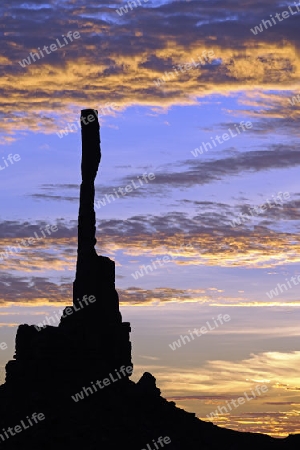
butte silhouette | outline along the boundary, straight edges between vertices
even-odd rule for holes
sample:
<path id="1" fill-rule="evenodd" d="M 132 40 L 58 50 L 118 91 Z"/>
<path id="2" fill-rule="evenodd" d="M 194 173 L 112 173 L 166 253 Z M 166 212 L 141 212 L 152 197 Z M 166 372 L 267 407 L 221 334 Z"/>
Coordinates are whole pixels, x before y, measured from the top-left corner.
<path id="1" fill-rule="evenodd" d="M 73 285 L 73 305 L 66 308 L 58 326 L 47 325 L 41 328 L 35 325 L 20 325 L 17 330 L 14 359 L 6 364 L 6 381 L 0 388 L 0 448 L 40 450 L 80 449 L 89 450 L 157 450 L 163 448 L 170 450 L 207 450 L 220 449 L 225 450 L 256 449 L 299 449 L 300 435 L 292 435 L 284 439 L 276 439 L 260 434 L 238 432 L 218 427 L 209 422 L 202 421 L 163 398 L 152 375 L 146 371 L 137 383 L 130 380 L 133 368 L 131 355 L 130 324 L 122 322 L 118 296 L 115 286 L 115 264 L 111 259 L 96 254 L 96 220 L 94 208 L 95 189 L 94 184 L 101 157 L 98 115 L 96 110 L 87 109 L 81 111 L 82 151 L 80 201 L 78 224 L 78 245 L 76 275 Z"/>

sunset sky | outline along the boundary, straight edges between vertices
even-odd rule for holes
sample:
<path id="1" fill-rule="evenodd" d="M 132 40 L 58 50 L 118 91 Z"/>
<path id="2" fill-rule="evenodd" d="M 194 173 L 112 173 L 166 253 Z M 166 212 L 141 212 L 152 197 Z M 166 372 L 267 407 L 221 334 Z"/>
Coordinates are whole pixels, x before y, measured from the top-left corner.
<path id="1" fill-rule="evenodd" d="M 300 432 L 300 295 L 300 214 L 299 165 L 300 70 L 299 37 L 300 12 L 294 2 L 238 0 L 144 1 L 128 3 L 73 0 L 32 1 L 2 0 L 0 7 L 1 46 L 0 109 L 0 180 L 1 184 L 0 257 L 0 343 L 7 343 L 7 349 L 0 349 L 0 381 L 4 383 L 4 366 L 14 353 L 14 339 L 19 323 L 36 324 L 72 302 L 72 284 L 75 274 L 81 150 L 80 109 L 93 108 L 99 111 L 102 158 L 96 182 L 97 252 L 116 260 L 116 282 L 123 320 L 131 322 L 135 382 L 147 370 L 154 375 L 163 396 L 206 421 L 210 413 L 259 386 L 267 385 L 267 392 L 227 413 L 218 414 L 212 421 L 218 425 L 242 431 L 262 432 L 278 437 Z M 230 316 L 230 320 L 174 350 L 169 345 L 191 331 L 213 323 L 220 314 Z M 19 245 L 19 251 L 8 248 Z"/>

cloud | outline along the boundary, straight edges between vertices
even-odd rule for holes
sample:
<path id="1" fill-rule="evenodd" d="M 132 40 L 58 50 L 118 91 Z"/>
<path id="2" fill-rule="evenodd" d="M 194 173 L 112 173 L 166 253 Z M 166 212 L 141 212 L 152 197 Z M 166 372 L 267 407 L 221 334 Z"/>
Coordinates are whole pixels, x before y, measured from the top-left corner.
<path id="1" fill-rule="evenodd" d="M 2 273 L 0 278 L 1 290 L 1 296 L 0 303 L 5 304 L 15 303 L 20 304 L 44 304 L 62 302 L 66 302 L 68 298 L 71 299 L 72 288 L 71 283 L 64 283 L 56 284 L 50 281 L 45 277 L 33 277 L 17 276 L 6 273 Z"/>
<path id="2" fill-rule="evenodd" d="M 154 374 L 160 380 L 159 387 L 169 400 L 175 400 L 178 406 L 188 411 L 195 412 L 200 419 L 207 421 L 207 416 L 219 406 L 226 406 L 228 401 L 244 396 L 246 392 L 251 400 L 227 413 L 220 413 L 210 421 L 217 425 L 241 431 L 266 433 L 279 437 L 298 432 L 298 405 L 300 401 L 300 397 L 297 393 L 299 377 L 299 364 L 300 352 L 294 351 L 292 352 L 264 352 L 256 354 L 251 354 L 248 358 L 229 360 L 208 360 L 203 364 L 197 365 L 195 359 L 193 366 L 183 367 L 179 361 L 171 367 L 164 367 L 158 364 L 142 368 Z M 250 391 L 258 385 L 264 385 L 268 386 L 268 392 L 254 398 Z M 293 389 L 291 398 L 289 387 Z M 138 372 L 142 367 L 138 366 Z"/>
<path id="3" fill-rule="evenodd" d="M 202 365 L 200 371 L 196 361 L 189 367 L 180 367 L 175 364 L 175 366 L 162 368 L 153 364 L 151 367 L 160 379 L 161 386 L 169 396 L 181 398 L 183 391 L 185 397 L 199 398 L 199 390 L 205 396 L 202 400 L 218 400 L 219 395 L 221 401 L 223 398 L 234 398 L 241 395 L 246 391 L 250 393 L 255 386 L 265 384 L 268 388 L 267 394 L 263 396 L 263 401 L 277 401 L 274 397 L 278 397 L 279 393 L 282 397 L 290 396 L 290 390 L 296 391 L 292 400 L 297 403 L 300 399 L 296 393 L 298 389 L 299 375 L 297 368 L 300 357 L 300 352 L 296 351 L 290 352 L 264 352 L 255 354 L 253 353 L 248 357 L 243 359 L 225 360 L 208 360 Z M 281 402 L 286 400 L 281 397 Z"/>
<path id="4" fill-rule="evenodd" d="M 255 1 L 247 3 L 247 13 L 234 1 L 213 2 L 208 6 L 197 1 L 183 2 L 171 1 L 158 4 L 150 2 L 121 17 L 117 15 L 116 8 L 121 6 L 122 2 L 110 2 L 99 4 L 94 0 L 85 5 L 82 1 L 76 2 L 76 9 L 72 1 L 46 2 L 41 5 L 16 1 L 1 3 L 0 25 L 6 28 L 2 44 L 0 98 L 2 114 L 1 129 L 12 134 L 11 139 L 20 131 L 53 133 L 62 128 L 67 113 L 70 122 L 77 120 L 77 113 L 83 104 L 89 104 L 95 108 L 112 101 L 116 102 L 121 110 L 133 104 L 165 107 L 176 104 L 194 104 L 197 97 L 207 97 L 212 94 L 227 94 L 241 91 L 266 90 L 297 90 L 300 68 L 298 46 L 298 17 L 294 16 L 255 36 L 249 30 L 272 12 L 283 10 L 281 3 L 264 1 L 259 7 Z M 181 74 L 158 88 L 153 81 L 174 70 L 173 66 L 186 63 L 199 57 L 204 50 L 213 51 L 218 64 L 208 64 Z M 80 38 L 22 68 L 19 62 L 41 47 L 49 46 L 69 31 L 79 31 Z M 84 78 L 90 89 L 77 90 Z"/>
<path id="5" fill-rule="evenodd" d="M 0 277 L 1 293 L 0 301 L 3 305 L 8 304 L 49 305 L 48 304 L 72 303 L 72 282 L 66 277 L 55 283 L 50 279 L 46 277 L 30 275 L 23 276 L 3 272 Z M 151 305 L 159 303 L 163 303 L 172 302 L 180 298 L 182 303 L 185 301 L 190 302 L 203 301 L 203 303 L 210 301 L 212 297 L 209 290 L 185 290 L 163 287 L 152 289 L 145 289 L 130 286 L 126 289 L 121 288 L 117 289 L 121 305 Z"/>
<path id="6" fill-rule="evenodd" d="M 211 401 L 212 403 L 217 401 L 219 402 L 220 400 L 223 401 L 234 399 L 240 397 L 237 395 L 197 395 L 185 396 L 184 395 L 180 396 L 168 397 L 168 400 L 190 400 Z"/>
<path id="7" fill-rule="evenodd" d="M 229 205 L 216 204 L 202 205 L 202 212 L 192 217 L 183 212 L 171 212 L 159 215 L 134 215 L 125 220 L 107 219 L 98 222 L 97 240 L 101 245 L 100 252 L 114 259 L 119 267 L 117 275 L 124 276 L 139 270 L 140 265 L 157 258 L 167 255 L 174 257 L 171 265 L 195 267 L 199 265 L 226 267 L 239 267 L 266 268 L 299 262 L 300 246 L 298 232 L 285 232 L 271 229 L 278 219 L 296 220 L 299 216 L 295 205 L 287 204 L 277 211 L 269 211 L 261 215 L 261 220 L 267 222 L 263 225 L 258 225 L 249 221 L 248 225 L 231 228 L 230 221 L 237 213 L 233 208 L 230 212 Z M 41 238 L 40 228 L 46 226 L 45 221 L 34 225 L 28 222 L 4 221 L 0 224 L 0 266 L 4 271 L 16 270 L 25 273 L 51 270 L 56 272 L 56 276 L 73 276 L 75 271 L 77 242 L 77 222 L 58 220 L 56 232 L 25 247 L 21 245 L 23 238 L 34 237 L 36 232 Z M 204 207 L 208 207 L 207 213 Z"/>
<path id="8" fill-rule="evenodd" d="M 206 160 L 199 159 L 193 160 L 190 159 L 160 166 L 156 169 L 152 169 L 154 174 L 155 178 L 147 183 L 141 180 L 142 186 L 139 184 L 137 175 L 127 175 L 121 178 L 111 186 L 96 186 L 95 202 L 99 205 L 99 201 L 105 199 L 108 194 L 113 195 L 115 201 L 121 201 L 133 197 L 165 197 L 167 192 L 171 193 L 172 189 L 188 189 L 197 186 L 218 182 L 229 177 L 239 176 L 244 173 L 257 173 L 265 171 L 290 169 L 300 165 L 300 152 L 297 145 L 287 145 L 277 144 L 275 145 L 270 145 L 268 150 L 258 150 L 233 153 L 229 152 L 222 158 Z M 43 191 L 30 195 L 34 198 L 42 200 L 69 201 L 79 201 L 78 192 L 80 186 L 67 184 L 61 184 L 57 185 L 43 185 L 39 188 Z M 129 192 L 124 196 L 114 193 L 121 187 L 124 189 L 126 185 L 131 185 L 133 178 L 138 187 Z M 62 194 L 62 192 L 69 192 L 70 190 L 75 192 L 73 196 Z M 219 205 L 224 206 L 226 205 L 215 202 L 215 206 Z M 209 206 L 208 202 L 202 202 L 201 204 Z"/>

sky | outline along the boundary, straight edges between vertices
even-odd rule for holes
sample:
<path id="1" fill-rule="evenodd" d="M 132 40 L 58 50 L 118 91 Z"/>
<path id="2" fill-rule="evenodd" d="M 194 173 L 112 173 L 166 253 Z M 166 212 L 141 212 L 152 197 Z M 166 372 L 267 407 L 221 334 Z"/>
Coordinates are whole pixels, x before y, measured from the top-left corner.
<path id="1" fill-rule="evenodd" d="M 299 412 L 300 408 L 299 291 L 300 276 L 299 205 L 299 164 L 300 71 L 299 42 L 300 4 L 275 0 L 171 1 L 102 2 L 74 0 L 33 1 L 3 0 L 0 6 L 1 53 L 0 102 L 0 201 L 0 382 L 4 382 L 4 365 L 13 357 L 16 329 L 21 323 L 36 324 L 72 303 L 72 283 L 75 277 L 81 153 L 80 110 L 87 108 L 97 109 L 99 114 L 102 158 L 96 181 L 97 252 L 115 260 L 117 288 L 123 320 L 131 322 L 134 371 L 132 378 L 136 382 L 146 370 L 153 374 L 164 397 L 205 420 L 211 420 L 217 425 L 241 431 L 261 432 L 281 438 L 291 433 L 300 433 Z"/>

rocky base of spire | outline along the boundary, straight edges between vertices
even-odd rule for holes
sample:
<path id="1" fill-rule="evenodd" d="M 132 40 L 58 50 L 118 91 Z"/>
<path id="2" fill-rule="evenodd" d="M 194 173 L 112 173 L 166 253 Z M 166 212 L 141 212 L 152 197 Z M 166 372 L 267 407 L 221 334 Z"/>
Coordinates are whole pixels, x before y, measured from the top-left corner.
<path id="1" fill-rule="evenodd" d="M 161 397 L 153 376 L 146 372 L 137 384 L 129 380 L 121 386 L 116 381 L 115 388 L 109 386 L 94 393 L 89 392 L 76 401 L 67 392 L 68 384 L 61 383 L 60 391 L 55 390 L 50 382 L 41 386 L 24 386 L 19 390 L 17 384 L 0 386 L 0 432 L 4 437 L 5 442 L 0 441 L 3 448 L 17 450 L 63 450 L 75 448 L 81 448 L 85 450 L 161 450 L 251 450 L 255 449 L 274 450 L 297 450 L 300 444 L 300 435 L 292 435 L 284 439 L 275 439 L 265 435 L 250 433 L 243 433 L 217 427 L 211 423 L 197 419 L 194 413 L 189 413 L 177 407 L 174 402 L 169 402 Z M 33 412 L 44 414 L 45 419 L 28 427 L 18 434 L 10 435 L 9 430 L 23 421 L 26 425 Z M 42 400 L 38 393 L 38 389 L 42 389 L 44 393 Z M 162 447 L 159 441 L 165 443 Z"/>
<path id="2" fill-rule="evenodd" d="M 66 307 L 58 327 L 50 326 L 41 327 L 34 325 L 20 325 L 17 331 L 14 360 L 8 362 L 6 366 L 6 383 L 12 385 L 16 383 L 21 387 L 47 383 L 58 385 L 67 384 L 71 387 L 82 385 L 92 377 L 104 378 L 110 375 L 116 375 L 122 366 L 128 369 L 122 377 L 122 382 L 127 381 L 132 371 L 131 344 L 129 335 L 131 330 L 130 323 L 123 322 L 119 309 L 119 302 L 114 283 L 115 265 L 109 258 L 96 256 L 89 266 L 85 274 L 78 272 L 74 284 L 74 291 L 75 297 L 73 306 Z M 97 268 L 104 277 L 102 283 L 100 277 L 98 285 L 93 284 Z M 82 294 L 82 286 L 89 286 L 89 292 Z"/>

